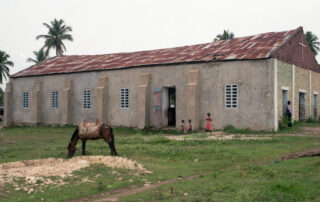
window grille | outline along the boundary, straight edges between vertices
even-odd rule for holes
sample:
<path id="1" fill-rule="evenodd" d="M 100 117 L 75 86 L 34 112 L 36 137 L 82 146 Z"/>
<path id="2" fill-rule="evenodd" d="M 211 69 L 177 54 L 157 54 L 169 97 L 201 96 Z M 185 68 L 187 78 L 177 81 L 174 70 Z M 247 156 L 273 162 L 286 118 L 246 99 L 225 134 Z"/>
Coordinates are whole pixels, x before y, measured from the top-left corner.
<path id="1" fill-rule="evenodd" d="M 28 103 L 29 99 L 28 92 L 23 92 L 23 108 L 28 108 L 29 106 L 29 101 Z"/>
<path id="2" fill-rule="evenodd" d="M 236 84 L 226 84 L 225 87 L 225 107 L 228 108 L 237 108 L 238 106 L 238 85 Z"/>
<path id="3" fill-rule="evenodd" d="M 58 91 L 52 91 L 51 97 L 52 99 L 51 100 L 52 102 L 51 103 L 53 108 L 57 108 L 58 106 Z"/>
<path id="4" fill-rule="evenodd" d="M 91 94 L 90 90 L 85 90 L 83 93 L 83 107 L 86 108 L 86 109 L 91 107 Z"/>
<path id="5" fill-rule="evenodd" d="M 120 91 L 121 97 L 120 108 L 129 108 L 130 104 L 129 103 L 129 89 L 127 88 L 121 88 L 121 93 Z"/>

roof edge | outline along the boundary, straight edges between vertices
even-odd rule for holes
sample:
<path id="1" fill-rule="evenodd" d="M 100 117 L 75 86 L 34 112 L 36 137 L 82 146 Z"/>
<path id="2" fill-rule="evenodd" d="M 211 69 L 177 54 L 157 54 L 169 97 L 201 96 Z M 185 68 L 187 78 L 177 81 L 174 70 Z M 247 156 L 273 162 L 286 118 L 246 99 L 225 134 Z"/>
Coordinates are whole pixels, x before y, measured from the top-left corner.
<path id="1" fill-rule="evenodd" d="M 296 35 L 301 31 L 303 32 L 303 27 L 301 26 L 299 26 L 296 30 L 291 36 L 284 40 L 282 44 L 280 46 L 273 50 L 271 52 L 269 55 L 270 57 L 275 58 L 275 56 L 280 49 L 284 46 Z"/>
<path id="2" fill-rule="evenodd" d="M 44 62 L 46 62 L 53 59 L 57 58 L 59 56 L 56 56 L 49 58 L 38 63 L 36 63 L 30 66 L 25 69 L 21 70 L 17 72 L 12 75 L 9 76 L 13 78 L 16 77 L 15 75 L 20 73 L 21 72 L 33 67 L 34 66 L 40 64 Z"/>

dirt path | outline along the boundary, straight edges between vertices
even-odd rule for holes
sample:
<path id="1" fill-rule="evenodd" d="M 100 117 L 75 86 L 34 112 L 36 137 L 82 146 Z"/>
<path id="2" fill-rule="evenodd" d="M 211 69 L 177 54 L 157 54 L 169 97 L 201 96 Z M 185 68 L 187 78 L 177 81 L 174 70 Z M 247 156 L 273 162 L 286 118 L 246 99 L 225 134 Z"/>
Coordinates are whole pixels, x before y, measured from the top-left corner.
<path id="1" fill-rule="evenodd" d="M 79 202 L 92 201 L 97 202 L 112 201 L 116 201 L 121 197 L 132 195 L 138 193 L 149 190 L 154 189 L 166 184 L 174 183 L 178 182 L 189 181 L 199 177 L 199 175 L 195 175 L 187 177 L 178 179 L 174 179 L 168 180 L 154 184 L 147 184 L 141 187 L 135 188 L 137 187 L 127 187 L 114 190 L 94 195 L 93 196 L 84 198 L 71 200 L 71 202 Z"/>

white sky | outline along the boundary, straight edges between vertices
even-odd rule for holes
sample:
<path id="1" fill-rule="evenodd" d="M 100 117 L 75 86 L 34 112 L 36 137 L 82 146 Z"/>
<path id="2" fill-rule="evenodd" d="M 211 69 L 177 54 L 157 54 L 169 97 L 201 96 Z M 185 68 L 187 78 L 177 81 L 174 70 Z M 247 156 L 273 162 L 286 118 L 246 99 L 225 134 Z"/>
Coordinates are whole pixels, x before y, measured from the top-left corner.
<path id="1" fill-rule="evenodd" d="M 319 10 L 320 6 L 320 0 L 270 0 L 266 1 L 250 0 L 227 1 L 203 0 L 49 0 L 0 0 L 0 49 L 8 53 L 15 65 L 10 72 L 15 73 L 33 64 L 25 62 L 28 57 L 34 58 L 32 52 L 40 49 L 43 44 L 43 40 L 36 41 L 35 37 L 40 34 L 47 34 L 47 29 L 42 25 L 43 21 L 48 23 L 55 18 L 65 20 L 66 24 L 72 26 L 74 42 L 66 42 L 67 51 L 65 55 L 84 54 L 101 54 L 165 48 L 211 42 L 215 36 L 225 29 L 229 29 L 237 36 L 246 36 L 266 32 L 291 30 L 303 25 L 304 31 L 311 31 L 320 38 L 320 28 L 319 24 L 320 14 Z M 51 55 L 56 53 L 52 50 Z"/>

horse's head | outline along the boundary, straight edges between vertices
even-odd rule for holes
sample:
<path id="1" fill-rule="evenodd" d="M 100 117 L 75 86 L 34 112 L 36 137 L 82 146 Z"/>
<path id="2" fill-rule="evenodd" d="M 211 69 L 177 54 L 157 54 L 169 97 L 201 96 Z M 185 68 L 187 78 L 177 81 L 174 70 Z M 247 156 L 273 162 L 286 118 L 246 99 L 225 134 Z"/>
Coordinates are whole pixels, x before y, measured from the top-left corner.
<path id="1" fill-rule="evenodd" d="M 76 147 L 74 146 L 72 146 L 71 142 L 70 144 L 69 142 L 68 146 L 67 150 L 68 148 L 68 153 L 67 157 L 70 158 L 72 158 L 76 150 Z"/>

